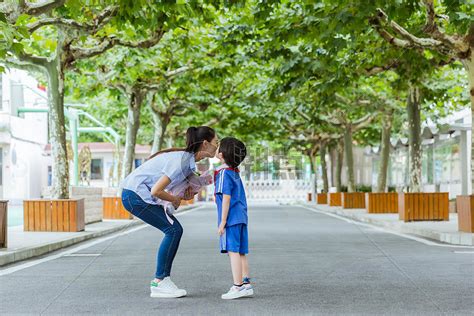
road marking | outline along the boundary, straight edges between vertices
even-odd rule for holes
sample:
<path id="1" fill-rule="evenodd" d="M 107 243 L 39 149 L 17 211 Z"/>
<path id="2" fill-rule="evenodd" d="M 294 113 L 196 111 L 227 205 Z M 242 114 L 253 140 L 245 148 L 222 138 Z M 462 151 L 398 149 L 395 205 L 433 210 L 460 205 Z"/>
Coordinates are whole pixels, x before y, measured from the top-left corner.
<path id="1" fill-rule="evenodd" d="M 461 254 L 474 254 L 474 251 L 454 251 L 454 253 Z"/>
<path id="2" fill-rule="evenodd" d="M 79 253 L 74 253 L 76 254 L 69 254 L 62 256 L 65 257 L 97 257 L 101 255 L 100 253 L 96 254 Z"/>
<path id="3" fill-rule="evenodd" d="M 6 275 L 28 268 L 35 266 L 42 263 L 57 259 L 61 257 L 70 255 L 82 250 L 86 249 L 103 242 L 111 239 L 130 234 L 130 233 L 138 231 L 144 228 L 149 227 L 149 225 L 144 223 L 137 227 L 135 227 L 119 233 L 114 233 L 111 235 L 103 237 L 100 237 L 84 244 L 75 247 L 65 251 L 39 259 L 34 260 L 15 266 L 6 269 L 0 270 L 0 277 Z M 196 210 L 203 208 L 205 206 L 200 206 L 190 210 L 181 212 L 174 216 L 179 216 L 184 215 Z"/>
<path id="4" fill-rule="evenodd" d="M 366 227 L 374 229 L 378 231 L 395 235 L 401 237 L 409 239 L 422 243 L 426 245 L 433 246 L 448 248 L 457 248 L 474 249 L 474 246 L 453 245 L 437 243 L 423 238 L 421 237 L 417 237 L 410 235 L 393 231 L 389 229 L 376 226 L 372 224 L 364 223 L 349 219 L 339 215 L 317 210 L 306 206 L 298 205 L 301 207 L 311 211 L 317 213 L 336 218 L 352 224 Z"/>

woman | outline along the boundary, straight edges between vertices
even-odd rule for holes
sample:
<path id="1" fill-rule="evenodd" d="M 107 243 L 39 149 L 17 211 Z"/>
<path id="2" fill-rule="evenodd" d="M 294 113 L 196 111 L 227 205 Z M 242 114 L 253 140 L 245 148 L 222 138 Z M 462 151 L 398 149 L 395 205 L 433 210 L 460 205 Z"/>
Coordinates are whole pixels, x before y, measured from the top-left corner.
<path id="1" fill-rule="evenodd" d="M 186 296 L 186 291 L 178 288 L 170 279 L 170 274 L 173 261 L 178 249 L 183 230 L 182 226 L 174 216 L 168 217 L 163 207 L 157 204 L 156 198 L 172 202 L 176 209 L 181 203 L 181 198 L 170 194 L 164 190 L 169 190 L 186 179 L 196 168 L 195 162 L 205 158 L 214 156 L 218 146 L 218 141 L 214 130 L 206 126 L 190 127 L 186 133 L 186 149 L 169 149 L 161 151 L 151 156 L 147 161 L 134 171 L 124 180 L 123 185 L 122 199 L 124 207 L 135 216 L 160 230 L 165 234 L 158 251 L 155 279 L 150 283 L 151 297 L 176 298 Z M 184 199 L 189 199 L 193 196 L 191 192 L 187 191 Z"/>

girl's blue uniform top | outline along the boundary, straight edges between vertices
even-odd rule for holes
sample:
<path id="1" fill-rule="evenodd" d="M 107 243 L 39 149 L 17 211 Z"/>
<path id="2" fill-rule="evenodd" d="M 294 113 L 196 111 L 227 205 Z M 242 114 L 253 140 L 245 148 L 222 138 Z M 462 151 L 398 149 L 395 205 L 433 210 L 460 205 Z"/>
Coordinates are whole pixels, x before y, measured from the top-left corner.
<path id="1" fill-rule="evenodd" d="M 223 166 L 215 172 L 215 196 L 218 213 L 218 226 L 221 222 L 222 216 L 222 202 L 223 194 L 229 195 L 231 196 L 230 205 L 226 226 L 230 226 L 238 224 L 243 224 L 247 225 L 248 220 L 247 211 L 247 204 L 245 192 L 238 170 Z"/>

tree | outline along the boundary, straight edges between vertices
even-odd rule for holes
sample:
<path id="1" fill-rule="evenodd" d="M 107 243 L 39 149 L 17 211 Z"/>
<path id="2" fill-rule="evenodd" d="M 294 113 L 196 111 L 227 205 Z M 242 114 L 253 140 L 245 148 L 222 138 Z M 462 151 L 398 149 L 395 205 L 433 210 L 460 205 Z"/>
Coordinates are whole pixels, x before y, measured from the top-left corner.
<path id="1" fill-rule="evenodd" d="M 21 31 L 22 36 L 9 53 L 14 55 L 6 61 L 16 66 L 32 70 L 39 70 L 46 75 L 48 82 L 48 99 L 50 132 L 49 139 L 52 146 L 52 154 L 54 162 L 52 168 L 52 198 L 67 198 L 69 193 L 69 170 L 66 152 L 66 136 L 64 106 L 65 78 L 66 72 L 74 68 L 77 61 L 99 55 L 113 47 L 119 45 L 131 47 L 151 47 L 159 41 L 165 32 L 161 25 L 151 22 L 151 32 L 135 30 L 117 5 L 85 7 L 83 1 L 67 2 L 58 0 L 32 4 L 22 1 L 16 2 L 10 2 L 2 7 L 2 12 L 11 26 Z M 147 13 L 151 11 L 145 9 L 137 14 L 142 17 L 141 23 L 146 23 Z M 130 40 L 135 35 L 133 31 L 142 36 L 141 40 Z M 43 13 L 49 13 L 46 17 Z"/>
<path id="2" fill-rule="evenodd" d="M 424 0 L 420 9 L 413 10 L 408 24 L 414 31 L 415 27 L 422 25 L 423 21 L 419 19 L 419 11 L 424 10 L 424 25 L 421 32 L 415 32 L 403 27 L 394 20 L 390 20 L 384 9 L 378 8 L 370 21 L 381 37 L 392 45 L 401 49 L 412 49 L 424 55 L 428 51 L 445 57 L 445 63 L 451 63 L 457 60 L 461 61 L 467 71 L 469 84 L 469 92 L 471 103 L 471 111 L 474 115 L 474 7 L 468 3 L 463 3 L 459 1 L 439 1 L 435 5 L 433 0 Z M 416 108 L 419 100 L 419 89 L 413 88 L 410 92 L 409 102 L 410 108 Z M 471 163 L 471 180 L 474 185 L 474 164 Z M 474 161 L 474 147 L 472 145 L 471 162 Z M 416 113 L 412 112 L 411 118 L 416 119 Z M 471 143 L 474 144 L 474 137 L 471 137 Z"/>

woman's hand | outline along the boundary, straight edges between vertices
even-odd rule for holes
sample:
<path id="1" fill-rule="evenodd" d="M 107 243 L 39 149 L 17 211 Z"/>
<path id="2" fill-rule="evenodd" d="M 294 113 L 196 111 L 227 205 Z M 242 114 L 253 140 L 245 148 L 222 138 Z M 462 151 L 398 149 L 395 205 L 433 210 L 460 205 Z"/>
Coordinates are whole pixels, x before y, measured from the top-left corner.
<path id="1" fill-rule="evenodd" d="M 172 204 L 176 211 L 178 209 L 181 203 L 181 198 L 177 197 L 176 197 L 174 201 L 173 200 Z"/>
<path id="2" fill-rule="evenodd" d="M 221 236 L 224 234 L 225 230 L 226 223 L 225 222 L 221 222 L 221 223 L 218 228 L 218 235 Z"/>
<path id="3" fill-rule="evenodd" d="M 183 197 L 184 200 L 189 200 L 193 198 L 194 196 L 194 192 L 193 192 L 191 187 L 188 187 L 185 191 Z"/>

